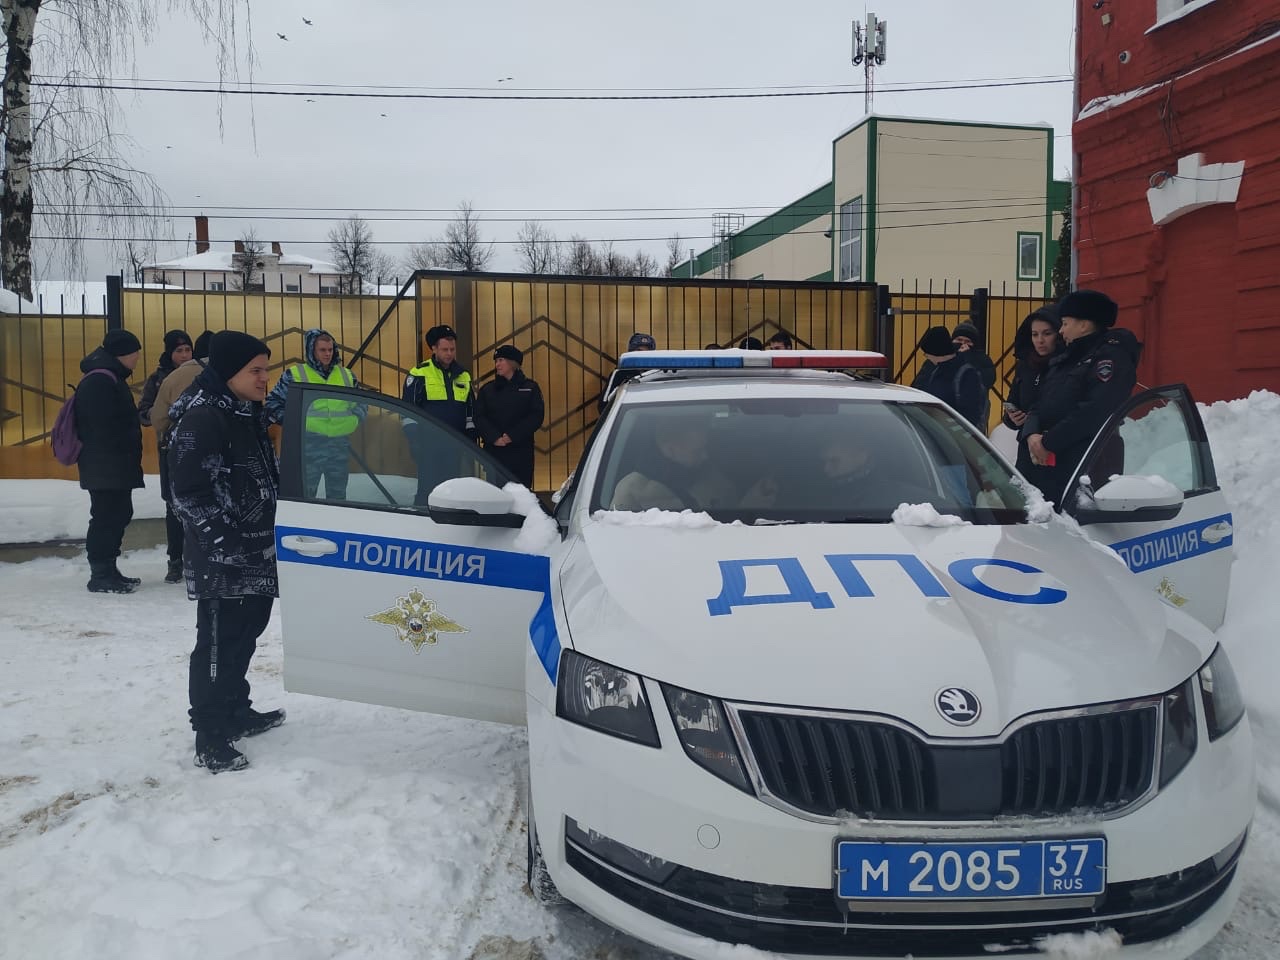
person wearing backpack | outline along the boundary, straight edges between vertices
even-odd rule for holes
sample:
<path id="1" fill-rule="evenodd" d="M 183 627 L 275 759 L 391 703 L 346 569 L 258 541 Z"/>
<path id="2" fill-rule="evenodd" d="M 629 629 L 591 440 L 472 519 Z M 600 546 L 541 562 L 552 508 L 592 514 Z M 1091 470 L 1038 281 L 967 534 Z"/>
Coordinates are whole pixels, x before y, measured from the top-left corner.
<path id="1" fill-rule="evenodd" d="M 80 368 L 84 375 L 74 394 L 74 422 L 81 447 L 77 461 L 80 487 L 90 492 L 90 517 L 86 540 L 87 554 L 91 575 L 86 588 L 93 593 L 132 593 L 141 580 L 123 575 L 117 565 L 124 532 L 133 515 L 132 490 L 143 487 L 141 422 L 127 381 L 139 362 L 142 349 L 137 337 L 125 329 L 108 330 L 102 345 L 80 361 Z"/>
<path id="2" fill-rule="evenodd" d="M 985 425 L 982 421 L 983 387 L 981 375 L 977 368 L 960 356 L 950 334 L 945 327 L 935 326 L 926 331 L 917 345 L 928 361 L 922 366 L 911 386 L 929 393 L 948 404 L 969 422 L 985 432 Z"/>
<path id="3" fill-rule="evenodd" d="M 161 385 L 178 367 L 192 359 L 193 345 L 190 336 L 183 330 L 175 329 L 167 332 L 164 337 L 164 348 L 155 371 L 145 381 L 138 407 L 139 420 L 146 426 L 154 427 L 153 412 Z M 182 581 L 183 526 L 172 510 L 168 480 L 166 435 L 157 429 L 161 496 L 166 505 L 166 533 L 168 564 L 165 583 L 178 583 Z"/>

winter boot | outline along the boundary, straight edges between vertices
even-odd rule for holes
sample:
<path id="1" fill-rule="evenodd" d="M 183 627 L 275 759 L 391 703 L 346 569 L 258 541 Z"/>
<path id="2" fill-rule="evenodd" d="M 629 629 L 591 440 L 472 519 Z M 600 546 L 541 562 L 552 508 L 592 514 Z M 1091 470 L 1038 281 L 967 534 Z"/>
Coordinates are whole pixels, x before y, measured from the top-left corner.
<path id="1" fill-rule="evenodd" d="M 175 560 L 171 558 L 168 562 L 168 567 L 164 582 L 174 584 L 183 582 L 184 577 L 183 570 L 183 562 L 180 558 Z"/>
<path id="2" fill-rule="evenodd" d="M 87 584 L 87 591 L 97 593 L 110 593 L 125 594 L 134 592 L 137 584 L 120 579 L 115 570 L 114 563 L 91 563 L 91 577 Z"/>
<path id="3" fill-rule="evenodd" d="M 234 748 L 230 740 L 217 736 L 196 734 L 194 766 L 206 768 L 213 774 L 244 769 L 250 764 L 246 756 Z"/>
<path id="4" fill-rule="evenodd" d="M 139 578 L 125 576 L 119 569 L 116 560 L 111 561 L 111 568 L 115 576 L 121 580 L 136 587 L 141 584 L 141 579 Z"/>
<path id="5" fill-rule="evenodd" d="M 249 708 L 237 714 L 236 721 L 239 725 L 239 731 L 232 739 L 256 736 L 280 725 L 284 722 L 286 714 L 284 709 L 279 709 L 261 712 Z"/>

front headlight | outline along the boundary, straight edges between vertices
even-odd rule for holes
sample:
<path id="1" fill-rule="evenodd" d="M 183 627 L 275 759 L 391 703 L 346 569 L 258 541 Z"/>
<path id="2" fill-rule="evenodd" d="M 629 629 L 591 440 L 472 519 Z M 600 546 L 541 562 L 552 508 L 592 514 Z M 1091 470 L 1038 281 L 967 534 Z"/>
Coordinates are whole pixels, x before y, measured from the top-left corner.
<path id="1" fill-rule="evenodd" d="M 1199 684 L 1204 705 L 1208 735 L 1211 742 L 1233 729 L 1245 715 L 1246 707 L 1240 687 L 1224 648 L 1220 644 L 1203 668 L 1199 672 Z"/>
<path id="2" fill-rule="evenodd" d="M 614 736 L 655 747 L 660 745 L 651 709 L 639 676 L 566 649 L 562 657 L 557 685 L 557 716 Z"/>
<path id="3" fill-rule="evenodd" d="M 1163 696 L 1163 726 L 1159 788 L 1164 788 L 1190 761 L 1196 749 L 1198 737 L 1194 707 L 1194 677 Z"/>
<path id="4" fill-rule="evenodd" d="M 735 741 L 727 723 L 723 706 L 718 700 L 675 687 L 663 684 L 662 688 L 683 748 L 689 757 L 713 774 L 748 794 L 752 792 Z"/>

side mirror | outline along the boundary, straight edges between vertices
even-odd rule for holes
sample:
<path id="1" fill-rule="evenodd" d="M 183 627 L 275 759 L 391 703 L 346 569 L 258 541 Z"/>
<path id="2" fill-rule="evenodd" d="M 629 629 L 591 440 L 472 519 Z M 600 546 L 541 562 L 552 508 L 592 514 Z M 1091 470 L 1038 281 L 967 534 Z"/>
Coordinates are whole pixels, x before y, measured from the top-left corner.
<path id="1" fill-rule="evenodd" d="M 514 501 L 509 493 L 483 480 L 473 477 L 461 477 L 446 481 L 433 488 L 428 497 L 428 508 L 431 519 L 439 523 L 480 526 L 520 528 L 524 520 L 523 516 L 512 512 Z"/>
<path id="2" fill-rule="evenodd" d="M 1096 490 L 1089 490 L 1082 485 L 1080 492 L 1080 504 L 1075 514 L 1080 525 L 1100 523 L 1156 522 L 1172 519 L 1179 514 L 1184 499 L 1181 490 L 1162 478 L 1151 476 L 1121 475 L 1114 477 Z"/>

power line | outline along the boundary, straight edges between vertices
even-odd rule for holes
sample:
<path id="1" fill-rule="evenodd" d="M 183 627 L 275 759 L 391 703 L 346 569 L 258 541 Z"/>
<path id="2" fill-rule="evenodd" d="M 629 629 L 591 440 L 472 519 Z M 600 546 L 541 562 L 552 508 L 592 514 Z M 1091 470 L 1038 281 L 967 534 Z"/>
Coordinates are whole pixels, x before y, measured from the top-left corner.
<path id="1" fill-rule="evenodd" d="M 665 93 L 603 93 L 553 94 L 411 92 L 306 89 L 296 90 L 157 84 L 110 79 L 96 82 L 78 81 L 32 81 L 32 86 L 71 89 L 106 90 L 127 92 L 213 94 L 219 96 L 256 96 L 437 101 L 516 101 L 520 102 L 635 101 L 681 101 L 798 98 L 861 95 L 865 90 L 853 87 L 819 90 L 760 90 L 745 92 Z M 1072 78 L 1052 78 L 1036 80 L 1003 81 L 992 83 L 959 83 L 913 86 L 889 86 L 878 88 L 881 93 L 903 93 L 1004 88 L 1069 83 Z"/>

